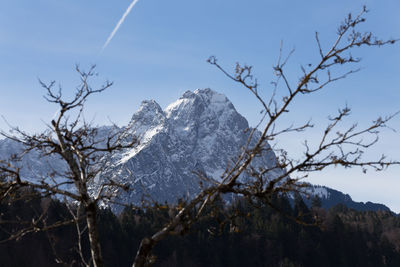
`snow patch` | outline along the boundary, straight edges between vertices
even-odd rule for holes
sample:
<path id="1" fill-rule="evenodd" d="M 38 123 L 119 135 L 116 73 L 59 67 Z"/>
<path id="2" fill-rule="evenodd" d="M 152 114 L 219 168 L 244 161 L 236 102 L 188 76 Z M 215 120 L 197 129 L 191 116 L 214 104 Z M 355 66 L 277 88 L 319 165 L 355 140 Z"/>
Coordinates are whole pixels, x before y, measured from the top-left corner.
<path id="1" fill-rule="evenodd" d="M 311 194 L 315 196 L 317 196 L 321 198 L 327 198 L 329 197 L 329 193 L 327 189 L 325 187 L 319 186 L 311 186 L 309 190 L 307 191 Z"/>

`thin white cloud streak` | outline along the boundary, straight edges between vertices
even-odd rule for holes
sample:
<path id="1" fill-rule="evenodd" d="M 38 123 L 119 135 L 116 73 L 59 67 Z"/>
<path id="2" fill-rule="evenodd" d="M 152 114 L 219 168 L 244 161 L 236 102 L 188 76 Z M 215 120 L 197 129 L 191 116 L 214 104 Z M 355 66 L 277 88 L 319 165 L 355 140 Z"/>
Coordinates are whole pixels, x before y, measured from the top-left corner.
<path id="1" fill-rule="evenodd" d="M 101 51 L 103 51 L 108 45 L 120 27 L 133 8 L 139 0 L 133 0 L 132 2 L 123 15 L 110 35 L 103 46 Z"/>

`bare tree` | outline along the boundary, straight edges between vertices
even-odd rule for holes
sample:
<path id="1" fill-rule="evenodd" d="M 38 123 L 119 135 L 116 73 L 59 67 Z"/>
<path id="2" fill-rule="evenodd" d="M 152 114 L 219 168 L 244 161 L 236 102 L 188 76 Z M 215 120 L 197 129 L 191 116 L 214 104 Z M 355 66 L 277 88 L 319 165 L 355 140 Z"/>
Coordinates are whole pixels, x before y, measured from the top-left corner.
<path id="1" fill-rule="evenodd" d="M 300 95 L 310 95 L 323 89 L 328 85 L 360 70 L 352 69 L 340 74 L 333 75 L 333 68 L 338 67 L 342 69 L 347 65 L 359 63 L 361 59 L 353 57 L 351 53 L 354 49 L 365 46 L 380 46 L 396 43 L 396 39 L 382 40 L 378 39 L 371 32 L 361 33 L 357 30 L 357 26 L 365 21 L 366 7 L 354 18 L 350 13 L 337 29 L 337 38 L 327 51 L 322 48 L 318 33 L 315 34 L 316 41 L 320 57 L 319 61 L 306 67 L 301 67 L 302 75 L 297 84 L 291 84 L 285 72 L 285 67 L 293 51 L 284 59 L 281 49 L 277 64 L 273 68 L 276 78 L 273 84 L 272 93 L 270 99 L 262 99 L 257 81 L 253 76 L 251 66 L 237 64 L 232 74 L 224 69 L 218 62 L 215 57 L 209 57 L 208 62 L 217 68 L 229 78 L 251 92 L 262 105 L 264 115 L 259 125 L 262 129 L 262 133 L 254 145 L 250 145 L 255 129 L 251 133 L 247 144 L 231 166 L 222 176 L 220 181 L 216 181 L 202 174 L 200 178 L 211 182 L 212 185 L 204 189 L 183 207 L 165 227 L 150 237 L 144 238 L 137 253 L 133 267 L 146 266 L 153 260 L 150 253 L 155 244 L 167 236 L 181 231 L 188 228 L 202 216 L 206 206 L 211 206 L 221 195 L 229 193 L 242 196 L 251 201 L 255 199 L 263 199 L 267 204 L 272 205 L 271 198 L 276 194 L 291 192 L 300 192 L 307 193 L 307 185 L 301 181 L 311 172 L 322 171 L 328 166 L 359 167 L 365 172 L 368 167 L 380 171 L 391 165 L 400 163 L 396 161 L 387 161 L 384 155 L 375 161 L 366 161 L 362 158 L 364 151 L 375 144 L 378 140 L 379 130 L 386 127 L 388 121 L 398 113 L 382 118 L 378 118 L 365 128 L 360 128 L 355 124 L 344 130 L 339 128 L 338 124 L 350 115 L 350 109 L 346 107 L 339 109 L 338 114 L 330 118 L 327 126 L 324 130 L 316 147 L 311 147 L 305 141 L 303 157 L 296 159 L 289 158 L 288 153 L 282 149 L 275 149 L 267 143 L 284 134 L 302 132 L 314 126 L 309 122 L 286 128 L 279 128 L 279 122 L 283 114 L 289 112 L 289 108 Z M 267 151 L 273 151 L 277 156 L 277 161 L 274 167 L 252 168 L 251 163 L 255 157 L 262 155 Z M 284 95 L 281 99 L 277 98 L 278 89 Z M 245 172 L 251 179 L 240 179 Z"/>
<path id="2" fill-rule="evenodd" d="M 137 143 L 136 137 L 129 135 L 128 129 L 120 129 L 114 125 L 114 130 L 110 131 L 107 136 L 99 138 L 99 128 L 93 126 L 84 119 L 83 114 L 84 104 L 91 95 L 102 92 L 110 87 L 113 83 L 107 82 L 98 89 L 93 89 L 89 84 L 89 79 L 96 74 L 93 65 L 88 72 L 81 71 L 78 67 L 76 69 L 80 77 L 81 82 L 71 100 L 67 101 L 63 98 L 61 88 L 56 91 L 54 81 L 48 84 L 39 81 L 47 93 L 45 97 L 48 102 L 58 105 L 59 111 L 45 132 L 38 134 L 29 134 L 13 126 L 10 134 L 3 132 L 3 136 L 10 139 L 23 144 L 23 154 L 33 151 L 38 151 L 44 157 L 51 155 L 60 157 L 66 164 L 66 170 L 57 170 L 37 182 L 21 177 L 19 167 L 13 167 L 11 162 L 1 161 L 0 169 L 5 176 L 5 182 L 0 186 L 3 190 L 3 198 L 13 191 L 24 187 L 28 187 L 37 190 L 43 196 L 55 196 L 65 198 L 78 205 L 77 213 L 71 212 L 73 220 L 44 227 L 37 227 L 43 215 L 36 219 L 36 224 L 22 230 L 14 234 L 9 238 L 14 239 L 33 231 L 43 231 L 68 223 L 75 223 L 80 237 L 79 222 L 83 213 L 79 210 L 82 208 L 88 231 L 93 266 L 103 266 L 96 219 L 97 217 L 98 203 L 103 200 L 112 198 L 111 189 L 120 188 L 127 190 L 126 186 L 117 183 L 110 179 L 103 183 L 97 192 L 89 192 L 89 187 L 95 177 L 105 168 L 103 163 L 107 155 L 122 149 L 132 147 Z M 73 185 L 71 189 L 65 187 L 69 185 Z M 82 252 L 79 251 L 84 263 Z"/>
<path id="3" fill-rule="evenodd" d="M 209 58 L 208 62 L 219 69 L 229 78 L 251 92 L 263 107 L 263 117 L 258 126 L 261 130 L 259 137 L 255 134 L 256 128 L 250 132 L 248 142 L 226 170 L 219 182 L 200 173 L 198 178 L 207 181 L 199 193 L 190 200 L 177 206 L 168 223 L 156 233 L 142 240 L 133 263 L 135 267 L 151 265 L 154 259 L 151 254 L 155 244 L 170 235 L 181 233 L 207 214 L 207 208 L 213 205 L 223 194 L 234 194 L 251 200 L 262 199 L 272 206 L 271 199 L 274 195 L 289 192 L 306 192 L 306 185 L 301 180 L 311 172 L 321 171 L 330 166 L 359 167 L 363 170 L 370 168 L 380 171 L 400 162 L 388 160 L 383 156 L 374 161 L 365 161 L 362 156 L 365 150 L 377 142 L 379 132 L 395 114 L 374 120 L 367 128 L 360 128 L 355 125 L 343 130 L 337 125 L 350 115 L 350 108 L 343 107 L 335 116 L 331 117 L 316 146 L 312 146 L 305 142 L 303 156 L 293 160 L 285 150 L 272 147 L 267 143 L 284 134 L 302 132 L 314 126 L 309 122 L 280 129 L 280 123 L 283 114 L 289 112 L 289 108 L 300 95 L 310 95 L 323 89 L 328 85 L 358 71 L 357 67 L 339 74 L 333 74 L 333 68 L 346 70 L 345 66 L 359 63 L 360 59 L 353 57 L 351 53 L 354 49 L 366 46 L 379 46 L 396 43 L 395 39 L 379 40 L 370 33 L 360 33 L 356 27 L 365 21 L 364 13 L 368 12 L 364 7 L 360 14 L 354 17 L 350 14 L 338 28 L 336 39 L 328 50 L 323 49 L 317 32 L 315 36 L 320 58 L 314 64 L 301 68 L 302 76 L 296 84 L 292 84 L 286 75 L 285 68 L 292 52 L 287 57 L 283 57 L 282 48 L 277 63 L 274 68 L 276 79 L 271 89 L 271 96 L 268 100 L 261 97 L 259 85 L 253 75 L 251 66 L 237 64 L 232 74 L 220 65 L 215 57 Z M 104 91 L 113 84 L 108 82 L 98 89 L 92 89 L 87 81 L 95 74 L 93 68 L 86 72 L 77 69 L 82 82 L 71 101 L 65 101 L 61 93 L 54 90 L 55 83 L 46 84 L 41 82 L 47 93 L 46 100 L 59 106 L 60 111 L 44 133 L 31 135 L 14 127 L 11 134 L 3 133 L 6 137 L 23 144 L 27 153 L 33 150 L 41 152 L 43 156 L 54 155 L 61 157 L 66 164 L 67 170 L 49 175 L 36 183 L 21 177 L 19 168 L 14 165 L 12 160 L 0 162 L 0 169 L 5 180 L 0 183 L 1 197 L 6 197 L 16 190 L 26 187 L 35 189 L 43 196 L 55 195 L 65 197 L 78 205 L 77 210 L 71 209 L 72 219 L 43 227 L 37 224 L 41 217 L 28 227 L 11 235 L 10 239 L 18 238 L 30 232 L 43 231 L 68 223 L 75 223 L 79 237 L 83 234 L 78 222 L 84 219 L 86 223 L 90 240 L 91 260 L 86 260 L 81 250 L 80 256 L 84 265 L 103 266 L 96 219 L 99 201 L 112 199 L 112 188 L 129 189 L 111 179 L 102 184 L 97 192 L 90 192 L 89 187 L 94 178 L 102 172 L 106 155 L 122 149 L 134 146 L 138 141 L 125 129 L 115 129 L 106 138 L 98 139 L 98 129 L 86 122 L 83 117 L 82 108 L 90 95 Z M 271 167 L 252 167 L 251 162 L 268 151 L 273 151 L 277 157 L 276 164 Z M 66 185 L 73 185 L 73 190 L 64 189 Z"/>

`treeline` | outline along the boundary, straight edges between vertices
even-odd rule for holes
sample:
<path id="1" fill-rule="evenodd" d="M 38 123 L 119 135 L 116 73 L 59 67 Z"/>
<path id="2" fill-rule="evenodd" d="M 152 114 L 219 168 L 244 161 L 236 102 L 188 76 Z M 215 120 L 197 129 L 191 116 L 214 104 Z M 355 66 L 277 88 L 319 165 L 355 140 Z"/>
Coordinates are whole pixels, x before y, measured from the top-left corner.
<path id="1" fill-rule="evenodd" d="M 359 212 L 339 205 L 327 211 L 321 208 L 319 199 L 314 199 L 309 209 L 298 195 L 293 202 L 282 196 L 272 199 L 272 206 L 259 202 L 255 203 L 239 200 L 228 206 L 221 201 L 214 207 L 206 212 L 212 216 L 203 218 L 189 229 L 177 229 L 177 235 L 170 237 L 157 245 L 154 251 L 155 266 L 400 266 L 400 218 L 388 211 L 368 212 Z M 99 216 L 101 244 L 106 266 L 131 266 L 141 239 L 154 233 L 179 209 L 166 204 L 144 210 L 125 208 L 121 214 L 115 215 L 108 209 L 102 209 Z M 0 266 L 60 266 L 57 261 L 79 266 L 81 258 L 78 252 L 78 237 L 75 225 L 66 225 L 44 232 L 30 233 L 18 239 L 0 244 Z M 0 203 L 0 240 L 7 239 L 11 234 L 32 224 L 32 218 L 44 218 L 45 223 L 37 221 L 37 229 L 59 222 L 71 219 L 69 208 L 61 201 L 39 198 L 27 200 L 22 199 L 17 201 Z M 89 255 L 87 235 L 82 234 L 83 258 L 88 259 Z"/>

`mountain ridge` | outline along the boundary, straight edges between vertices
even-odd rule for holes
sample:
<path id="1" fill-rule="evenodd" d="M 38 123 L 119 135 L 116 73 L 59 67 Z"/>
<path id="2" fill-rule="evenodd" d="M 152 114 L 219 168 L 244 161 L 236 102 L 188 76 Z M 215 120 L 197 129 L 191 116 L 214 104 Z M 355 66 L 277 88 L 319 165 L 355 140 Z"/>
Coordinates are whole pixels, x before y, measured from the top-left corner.
<path id="1" fill-rule="evenodd" d="M 151 195 L 157 202 L 175 202 L 179 197 L 192 196 L 199 190 L 199 179 L 193 172 L 203 173 L 213 179 L 218 180 L 235 157 L 239 155 L 242 147 L 247 143 L 250 133 L 247 120 L 237 112 L 232 103 L 223 95 L 208 89 L 201 89 L 193 92 L 187 91 L 176 101 L 167 106 L 163 111 L 154 100 L 143 101 L 138 111 L 133 115 L 128 128 L 132 128 L 132 134 L 138 136 L 140 142 L 139 146 L 122 152 L 122 158 L 107 171 L 106 175 L 123 182 L 127 182 L 135 189 L 137 193 L 126 195 L 124 200 L 130 202 L 138 202 L 141 195 Z M 276 158 L 272 151 L 267 151 L 265 155 L 254 160 L 256 165 L 262 165 L 271 167 L 276 164 Z M 127 179 L 132 174 L 133 179 Z M 255 140 L 259 133 L 255 133 Z M 101 184 L 100 179 L 96 184 Z"/>
<path id="2" fill-rule="evenodd" d="M 234 106 L 225 95 L 216 92 L 210 89 L 199 89 L 194 91 L 186 91 L 180 98 L 163 109 L 155 100 L 144 100 L 137 111 L 133 114 L 127 127 L 120 130 L 129 129 L 130 134 L 138 137 L 139 143 L 136 147 L 122 150 L 111 157 L 105 158 L 106 169 L 101 175 L 96 177 L 91 189 L 97 189 L 106 179 L 111 178 L 117 182 L 129 185 L 132 190 L 128 192 L 120 192 L 117 198 L 119 202 L 128 203 L 139 203 L 143 200 L 143 196 L 150 196 L 149 200 L 160 202 L 175 202 L 180 198 L 190 198 L 200 190 L 199 179 L 193 172 L 200 172 L 215 180 L 219 180 L 221 176 L 229 165 L 241 151 L 242 147 L 247 143 L 251 129 L 246 119 L 236 111 Z M 38 154 L 34 152 L 30 155 L 26 155 L 22 161 L 24 178 L 34 177 L 44 177 L 55 168 L 61 169 L 66 167 L 60 159 L 53 156 L 44 161 Z M 349 205 L 358 209 L 362 209 L 366 206 L 356 204 L 338 191 L 324 187 L 315 186 L 312 190 L 314 195 L 320 194 L 327 207 L 336 201 L 328 196 L 334 196 Z M 21 148 L 20 144 L 13 144 L 11 140 L 0 140 L 0 158 L 6 158 Z M 253 165 L 272 167 L 276 165 L 276 158 L 273 152 L 269 150 L 259 157 L 254 158 Z M 102 126 L 98 135 L 105 136 L 115 128 Z M 253 143 L 260 135 L 260 131 L 254 130 Z M 284 171 L 279 169 L 270 175 L 280 175 Z M 373 209 L 377 208 L 386 209 L 382 206 L 368 205 Z"/>

